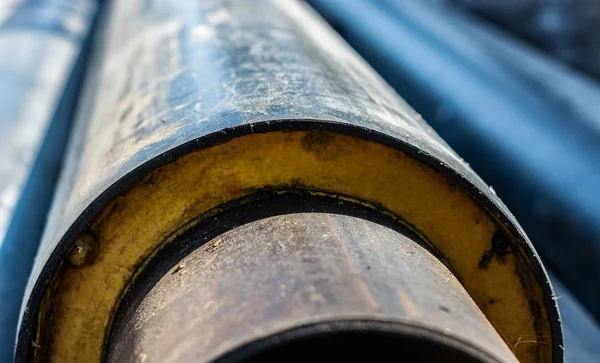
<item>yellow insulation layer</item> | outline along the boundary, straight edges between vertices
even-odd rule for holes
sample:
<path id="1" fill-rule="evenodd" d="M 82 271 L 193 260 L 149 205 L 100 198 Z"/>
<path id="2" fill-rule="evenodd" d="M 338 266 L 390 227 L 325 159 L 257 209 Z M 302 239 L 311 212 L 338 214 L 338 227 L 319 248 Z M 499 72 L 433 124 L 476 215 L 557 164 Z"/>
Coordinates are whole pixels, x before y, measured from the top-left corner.
<path id="1" fill-rule="evenodd" d="M 409 223 L 445 256 L 468 292 L 521 362 L 550 362 L 552 352 L 551 333 L 541 287 L 537 284 L 534 270 L 519 251 L 502 258 L 493 258 L 486 270 L 479 267 L 482 255 L 491 248 L 491 239 L 497 228 L 494 219 L 460 188 L 432 169 L 400 152 L 370 141 L 335 133 L 316 131 L 296 131 L 246 135 L 217 146 L 193 152 L 157 170 L 110 203 L 92 224 L 89 233 L 98 240 L 97 256 L 92 264 L 75 266 L 67 260 L 63 263 L 45 294 L 39 315 L 38 338 L 41 348 L 35 349 L 35 361 L 70 362 L 100 362 L 106 333 L 119 300 L 135 275 L 158 248 L 191 226 L 205 213 L 231 200 L 250 195 L 257 189 L 272 187 L 281 189 L 302 187 L 334 194 L 342 194 L 358 200 L 381 205 L 390 212 Z"/>

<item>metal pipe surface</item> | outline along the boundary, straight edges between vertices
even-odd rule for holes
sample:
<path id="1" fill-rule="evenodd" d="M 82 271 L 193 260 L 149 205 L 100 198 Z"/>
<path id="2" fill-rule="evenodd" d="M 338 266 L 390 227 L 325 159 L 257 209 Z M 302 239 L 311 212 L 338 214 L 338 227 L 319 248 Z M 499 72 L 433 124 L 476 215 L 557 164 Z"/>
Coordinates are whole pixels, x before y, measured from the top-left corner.
<path id="1" fill-rule="evenodd" d="M 122 308 L 107 344 L 107 362 L 264 362 L 278 362 L 285 360 L 326 362 L 332 359 L 367 360 L 388 359 L 392 356 L 417 362 L 517 362 L 516 358 L 450 270 L 420 244 L 419 238 L 408 230 L 396 231 L 377 223 L 353 216 L 323 213 L 298 213 L 265 218 L 238 227 L 207 241 L 204 231 L 189 231 L 177 243 L 200 246 L 182 259 L 173 259 L 169 254 L 161 253 L 154 259 L 172 259 L 171 263 L 153 266 L 151 275 L 138 278 L 138 285 L 127 293 L 133 295 Z"/>
<path id="2" fill-rule="evenodd" d="M 99 362 L 106 357 L 112 326 L 122 320 L 117 315 L 138 278 L 149 270 L 155 254 L 177 244 L 177 238 L 189 230 L 207 230 L 243 216 L 222 214 L 244 206 L 259 211 L 265 200 L 282 197 L 280 214 L 304 212 L 313 205 L 301 198 L 324 198 L 334 205 L 357 204 L 416 233 L 459 278 L 462 285 L 516 357 L 523 362 L 562 362 L 562 333 L 552 289 L 536 253 L 512 215 L 484 182 L 365 64 L 309 7 L 297 1 L 139 1 L 109 3 L 93 53 L 95 61 L 87 74 L 84 98 L 59 188 L 25 298 L 16 354 L 18 362 Z M 528 336 L 538 337 L 527 344 L 518 343 Z M 250 213 L 248 223 L 264 218 Z"/>

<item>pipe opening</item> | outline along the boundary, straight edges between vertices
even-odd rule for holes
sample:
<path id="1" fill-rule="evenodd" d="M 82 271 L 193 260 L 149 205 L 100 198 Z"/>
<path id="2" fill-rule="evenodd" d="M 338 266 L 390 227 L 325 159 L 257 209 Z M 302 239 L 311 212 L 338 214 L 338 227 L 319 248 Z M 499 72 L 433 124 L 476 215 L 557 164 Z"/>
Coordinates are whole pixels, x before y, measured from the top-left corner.
<path id="1" fill-rule="evenodd" d="M 463 362 L 467 363 L 496 362 L 496 360 L 469 349 L 465 350 L 461 343 L 448 341 L 447 344 L 420 336 L 419 332 L 406 333 L 387 329 L 379 330 L 375 327 L 361 328 L 354 330 L 347 326 L 321 330 L 317 327 L 311 327 L 293 330 L 242 346 L 238 349 L 215 360 L 214 363 L 276 363 L 290 361 L 321 362 L 342 361 L 394 361 L 426 363 L 433 362 Z"/>

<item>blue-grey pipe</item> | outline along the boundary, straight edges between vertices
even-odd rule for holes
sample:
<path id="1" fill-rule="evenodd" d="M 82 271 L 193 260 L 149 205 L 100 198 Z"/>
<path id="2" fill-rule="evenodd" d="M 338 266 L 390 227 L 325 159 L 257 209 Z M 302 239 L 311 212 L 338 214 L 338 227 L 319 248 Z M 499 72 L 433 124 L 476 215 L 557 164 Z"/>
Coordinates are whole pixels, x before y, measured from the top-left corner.
<path id="1" fill-rule="evenodd" d="M 0 9 L 0 106 L 0 154 L 2 158 L 0 167 L 0 362 L 12 361 L 19 313 L 26 285 L 38 247 L 61 164 L 72 112 L 78 93 L 78 85 L 84 62 L 84 49 L 96 9 L 94 1 L 43 0 L 6 3 Z"/>
<path id="2" fill-rule="evenodd" d="M 594 363 L 600 361 L 600 331 L 600 327 L 586 309 L 580 305 L 576 299 L 566 287 L 554 276 L 551 273 L 550 276 L 556 295 L 561 315 L 561 320 L 563 324 L 565 359 L 565 363 Z"/>

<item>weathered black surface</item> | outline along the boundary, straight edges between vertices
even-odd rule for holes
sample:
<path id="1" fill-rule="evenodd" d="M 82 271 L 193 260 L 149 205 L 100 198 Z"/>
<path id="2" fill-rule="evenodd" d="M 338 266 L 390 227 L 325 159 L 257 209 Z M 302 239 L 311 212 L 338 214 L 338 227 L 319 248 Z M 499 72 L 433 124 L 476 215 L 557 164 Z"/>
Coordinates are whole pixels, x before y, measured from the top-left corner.
<path id="1" fill-rule="evenodd" d="M 205 227 L 189 232 L 178 242 L 190 248 L 199 247 L 182 259 L 173 260 L 168 253 L 162 252 L 154 259 L 174 261 L 172 265 L 155 265 L 130 293 L 134 299 L 122 305 L 117 324 L 108 342 L 107 362 L 135 362 L 143 358 L 146 362 L 229 361 L 271 361 L 290 356 L 326 360 L 332 353 L 342 357 L 368 357 L 376 348 L 388 353 L 395 351 L 404 358 L 431 361 L 517 361 L 512 353 L 451 272 L 407 233 L 402 233 L 363 219 L 337 214 L 306 213 L 282 215 L 259 220 L 236 228 L 207 241 Z M 321 356 L 314 356 L 315 347 L 320 347 Z M 161 279 L 153 286 L 153 281 L 158 275 Z"/>
<path id="2" fill-rule="evenodd" d="M 150 172 L 193 150 L 207 147 L 245 134 L 278 130 L 332 130 L 376 141 L 402 151 L 440 171 L 466 190 L 504 223 L 508 231 L 523 245 L 544 281 L 545 273 L 525 235 L 511 214 L 484 182 L 339 38 L 303 4 L 295 1 L 156 1 L 151 3 L 141 1 L 116 2 L 110 6 L 95 52 L 96 63 L 90 69 L 85 97 L 61 183 L 27 291 L 17 352 L 18 359 L 25 360 L 31 345 L 29 331 L 33 331 L 38 304 L 47 282 L 75 239 L 106 204 Z M 557 313 L 549 283 L 543 285 L 552 322 L 558 324 Z M 560 337 L 560 327 L 553 327 Z"/>

